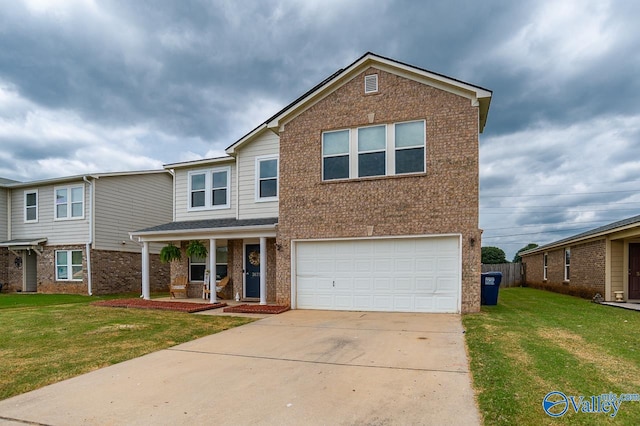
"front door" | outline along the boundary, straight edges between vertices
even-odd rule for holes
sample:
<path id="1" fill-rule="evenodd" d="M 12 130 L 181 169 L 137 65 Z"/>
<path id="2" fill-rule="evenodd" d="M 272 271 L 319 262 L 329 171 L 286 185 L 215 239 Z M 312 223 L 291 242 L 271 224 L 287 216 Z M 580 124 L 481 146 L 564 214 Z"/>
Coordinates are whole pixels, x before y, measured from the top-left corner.
<path id="1" fill-rule="evenodd" d="M 33 250 L 23 251 L 23 267 L 24 269 L 23 274 L 24 283 L 23 287 L 25 292 L 37 292 L 37 255 Z"/>
<path id="2" fill-rule="evenodd" d="M 260 244 L 250 244 L 245 246 L 245 297 L 250 298 L 260 298 Z"/>
<path id="3" fill-rule="evenodd" d="M 628 295 L 628 299 L 640 299 L 640 244 L 636 243 L 631 243 L 633 244 L 629 244 L 629 272 Z"/>

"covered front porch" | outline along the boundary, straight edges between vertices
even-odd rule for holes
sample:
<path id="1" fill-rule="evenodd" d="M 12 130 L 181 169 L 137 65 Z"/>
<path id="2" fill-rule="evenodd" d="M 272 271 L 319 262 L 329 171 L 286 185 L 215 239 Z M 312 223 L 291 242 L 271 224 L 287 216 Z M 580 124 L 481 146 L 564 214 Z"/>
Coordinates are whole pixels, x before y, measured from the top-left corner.
<path id="1" fill-rule="evenodd" d="M 173 250 L 180 253 L 171 260 L 171 282 L 181 279 L 186 285 L 186 298 L 202 298 L 203 288 L 213 287 L 228 276 L 229 282 L 221 295 L 226 299 L 253 302 L 265 305 L 276 300 L 275 272 L 276 230 L 277 218 L 240 220 L 232 219 L 220 219 L 174 222 L 130 233 L 132 240 L 139 242 L 142 246 L 141 276 L 142 298 L 150 300 L 149 263 L 150 247 L 155 244 L 174 245 Z M 209 303 L 216 303 L 219 297 L 214 289 L 205 293 Z M 195 245 L 205 250 L 190 250 Z"/>

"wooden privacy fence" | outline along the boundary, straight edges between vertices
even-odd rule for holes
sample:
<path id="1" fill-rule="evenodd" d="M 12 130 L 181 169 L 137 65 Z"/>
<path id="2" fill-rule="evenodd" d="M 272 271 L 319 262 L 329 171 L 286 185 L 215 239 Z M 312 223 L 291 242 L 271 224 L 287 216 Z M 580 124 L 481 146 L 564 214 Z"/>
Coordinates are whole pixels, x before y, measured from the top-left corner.
<path id="1" fill-rule="evenodd" d="M 502 278 L 501 287 L 515 287 L 524 285 L 525 281 L 525 265 L 521 263 L 506 263 L 502 264 L 482 264 L 482 272 L 502 272 Z"/>

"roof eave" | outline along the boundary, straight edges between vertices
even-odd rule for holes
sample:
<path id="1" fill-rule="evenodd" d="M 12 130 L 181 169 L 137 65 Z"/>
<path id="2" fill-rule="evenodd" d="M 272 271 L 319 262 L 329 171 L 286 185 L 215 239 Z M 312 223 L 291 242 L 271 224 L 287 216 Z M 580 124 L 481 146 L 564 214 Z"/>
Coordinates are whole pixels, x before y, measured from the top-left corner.
<path id="1" fill-rule="evenodd" d="M 598 239 L 608 235 L 634 228 L 640 227 L 640 222 L 634 222 L 636 223 L 629 224 L 611 229 L 592 234 L 580 236 L 552 243 L 542 246 L 520 253 L 520 256 L 525 256 L 539 253 L 553 249 L 569 246 L 576 243 L 587 241 L 587 240 Z"/>
<path id="2" fill-rule="evenodd" d="M 468 98 L 474 106 L 479 106 L 479 127 L 481 134 L 484 129 L 488 114 L 492 91 L 439 74 L 397 61 L 379 56 L 372 53 L 367 53 L 348 67 L 336 73 L 325 82 L 290 106 L 284 109 L 265 123 L 267 128 L 271 129 L 277 133 L 282 125 L 323 98 L 366 68 L 373 66 L 379 69 L 397 74 L 409 79 L 429 84 L 433 86 Z"/>
<path id="3" fill-rule="evenodd" d="M 228 227 L 206 228 L 180 229 L 176 230 L 156 231 L 130 232 L 129 234 L 131 239 L 137 239 L 141 242 L 156 242 L 169 241 L 184 238 L 190 238 L 199 237 L 208 238 L 216 235 L 221 236 L 235 236 L 238 234 L 250 235 L 257 234 L 268 236 L 275 236 L 275 232 L 277 224 L 269 224 L 265 225 L 251 225 Z M 273 231 L 271 234 L 265 231 Z"/>

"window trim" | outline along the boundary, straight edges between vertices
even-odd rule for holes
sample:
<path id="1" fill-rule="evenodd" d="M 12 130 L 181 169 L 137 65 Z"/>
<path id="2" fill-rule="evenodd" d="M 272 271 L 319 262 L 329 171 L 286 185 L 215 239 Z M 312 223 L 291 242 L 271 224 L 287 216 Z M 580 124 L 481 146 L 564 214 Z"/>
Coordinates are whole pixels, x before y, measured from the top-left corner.
<path id="1" fill-rule="evenodd" d="M 322 182 L 327 182 L 368 179 L 377 179 L 390 177 L 413 176 L 427 173 L 427 132 L 426 119 L 416 119 L 389 123 L 375 124 L 350 128 L 333 129 L 322 131 L 321 136 L 321 158 Z M 386 130 L 385 163 L 385 174 L 372 176 L 359 176 L 359 170 L 358 163 L 359 155 L 370 152 L 384 152 L 381 150 L 360 152 L 358 148 L 358 130 L 362 128 L 372 127 L 385 126 Z M 349 131 L 349 176 L 345 178 L 326 179 L 324 169 L 324 159 L 339 155 L 325 156 L 323 144 L 325 134 L 341 131 Z M 407 147 L 396 148 L 395 143 L 396 129 L 396 125 L 400 124 L 421 122 L 423 127 L 423 144 Z M 396 152 L 401 150 L 416 149 L 423 148 L 423 170 L 414 172 L 400 173 L 396 173 Z"/>
<path id="2" fill-rule="evenodd" d="M 54 221 L 81 220 L 85 218 L 85 193 L 86 189 L 84 184 L 79 184 L 75 185 L 55 186 L 53 189 L 53 213 Z M 83 215 L 74 217 L 73 212 L 72 189 L 81 188 L 82 192 L 82 206 L 81 210 Z M 67 200 L 66 204 L 67 208 L 67 216 L 62 217 L 58 217 L 57 212 L 57 206 L 59 205 L 57 202 L 57 192 L 60 190 L 67 190 Z"/>
<path id="3" fill-rule="evenodd" d="M 355 147 L 356 151 L 355 166 L 356 174 L 355 178 L 371 178 L 389 176 L 389 130 L 387 124 L 363 126 L 357 128 L 355 132 Z M 380 149 L 361 151 L 359 145 L 359 131 L 362 129 L 374 128 L 375 127 L 379 127 L 383 128 L 384 138 L 384 147 Z M 361 176 L 360 173 L 360 169 L 359 165 L 360 155 L 367 154 L 374 154 L 377 153 L 384 153 L 384 174 Z"/>
<path id="4" fill-rule="evenodd" d="M 393 125 L 393 133 L 392 131 L 393 144 L 392 148 L 393 152 L 393 165 L 394 175 L 400 176 L 416 174 L 422 173 L 426 173 L 426 150 L 427 146 L 426 141 L 426 120 L 408 120 L 410 121 L 394 122 Z M 415 122 L 422 122 L 423 141 L 420 146 L 416 145 L 407 147 L 396 147 L 396 126 L 400 124 L 413 123 Z M 423 150 L 423 167 L 421 171 L 402 173 L 397 173 L 396 168 L 396 153 L 399 151 L 412 149 L 416 149 L 421 147 Z"/>
<path id="5" fill-rule="evenodd" d="M 199 262 L 194 263 L 191 256 L 188 257 L 189 273 L 189 282 L 199 282 L 197 283 L 204 282 L 206 279 L 208 263 L 208 257 L 203 260 L 205 261 L 201 263 Z M 204 268 L 203 276 L 203 280 L 194 280 L 192 277 L 192 266 L 203 266 Z"/>
<path id="6" fill-rule="evenodd" d="M 269 202 L 278 201 L 279 197 L 279 184 L 280 180 L 279 171 L 280 162 L 279 161 L 279 155 L 275 154 L 276 155 L 271 155 L 259 156 L 255 157 L 255 177 L 254 196 L 255 202 Z M 273 160 L 275 159 L 277 163 L 275 180 L 276 178 L 276 196 L 268 197 L 260 197 L 260 183 L 262 179 L 260 177 L 260 166 L 261 162 L 266 161 Z"/>
<path id="7" fill-rule="evenodd" d="M 33 190 L 25 190 L 23 194 L 24 200 L 24 214 L 23 218 L 25 223 L 37 223 L 39 220 L 39 196 L 38 189 Z M 35 193 L 36 201 L 34 206 L 27 206 L 27 195 Z M 27 212 L 29 208 L 35 208 L 35 219 L 29 220 Z"/>
<path id="8" fill-rule="evenodd" d="M 334 130 L 326 131 L 322 132 L 321 139 L 322 163 L 322 181 L 328 181 L 349 179 L 351 174 L 351 148 L 352 150 L 351 137 L 352 129 L 342 129 L 338 130 Z M 329 154 L 325 155 L 324 150 L 324 138 L 325 134 L 336 133 L 339 132 L 347 132 L 348 136 L 348 148 L 346 153 L 334 154 Z M 344 157 L 347 156 L 348 170 L 348 176 L 345 178 L 335 178 L 327 179 L 325 176 L 325 159 L 330 158 Z"/>
<path id="9" fill-rule="evenodd" d="M 202 211 L 228 209 L 231 208 L 231 166 L 225 166 L 221 167 L 217 167 L 204 169 L 190 170 L 187 174 L 187 211 Z M 213 205 L 213 174 L 220 172 L 227 172 L 226 193 L 227 193 L 226 204 L 217 205 Z M 192 186 L 192 175 L 201 175 L 205 174 L 205 186 L 204 190 L 205 200 L 204 206 L 193 207 L 191 204 L 193 191 Z M 216 189 L 223 189 L 221 187 Z"/>
<path id="10" fill-rule="evenodd" d="M 55 279 L 57 281 L 63 281 L 82 282 L 84 279 L 84 273 L 82 260 L 80 264 L 73 264 L 73 252 L 80 252 L 81 256 L 81 260 L 83 257 L 83 250 L 55 250 L 54 257 Z M 65 252 L 67 253 L 67 265 L 58 265 L 58 253 Z M 80 266 L 82 273 L 83 277 L 79 279 L 73 279 L 73 266 Z M 58 272 L 58 266 L 65 266 L 67 269 L 67 278 L 60 278 Z"/>
<path id="11" fill-rule="evenodd" d="M 548 254 L 549 253 L 545 252 L 543 254 L 543 280 L 548 280 Z"/>
<path id="12" fill-rule="evenodd" d="M 570 270 L 571 252 L 571 248 L 567 246 L 564 250 L 564 281 L 570 281 Z M 569 255 L 567 258 L 567 254 Z"/>

